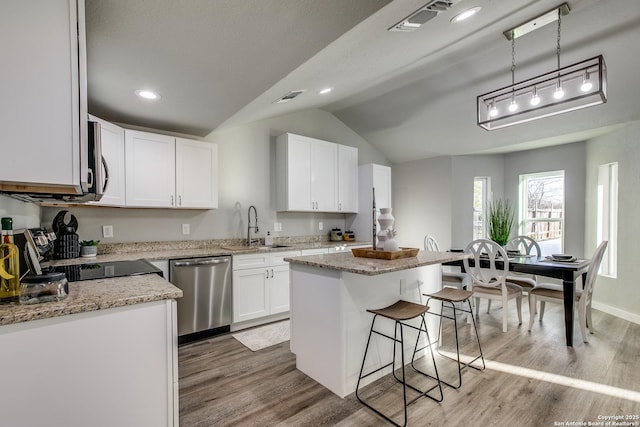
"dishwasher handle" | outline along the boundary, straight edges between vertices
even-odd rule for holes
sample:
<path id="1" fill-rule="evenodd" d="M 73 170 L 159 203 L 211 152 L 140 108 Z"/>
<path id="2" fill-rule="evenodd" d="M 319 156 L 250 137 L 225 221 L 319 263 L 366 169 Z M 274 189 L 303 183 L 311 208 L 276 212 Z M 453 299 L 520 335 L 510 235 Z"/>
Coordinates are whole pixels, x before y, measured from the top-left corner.
<path id="1" fill-rule="evenodd" d="M 224 258 L 204 259 L 200 259 L 184 261 L 175 261 L 173 264 L 174 267 L 186 267 L 197 266 L 212 265 L 228 263 L 230 258 Z"/>

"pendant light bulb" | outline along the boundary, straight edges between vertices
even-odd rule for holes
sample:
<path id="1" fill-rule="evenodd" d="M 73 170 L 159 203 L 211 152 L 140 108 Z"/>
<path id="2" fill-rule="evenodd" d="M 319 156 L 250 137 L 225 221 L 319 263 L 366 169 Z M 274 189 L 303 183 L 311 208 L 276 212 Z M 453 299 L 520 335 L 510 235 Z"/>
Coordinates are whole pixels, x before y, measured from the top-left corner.
<path id="1" fill-rule="evenodd" d="M 565 94 L 560 81 L 558 81 L 556 88 L 556 90 L 553 95 L 555 99 L 559 99 L 558 100 L 563 98 Z"/>
<path id="2" fill-rule="evenodd" d="M 534 88 L 534 90 L 530 103 L 532 106 L 536 106 L 540 104 L 541 100 L 537 92 L 537 88 Z"/>
<path id="3" fill-rule="evenodd" d="M 587 72 L 585 72 L 585 74 L 583 82 L 580 89 L 581 89 L 582 92 L 586 92 L 590 91 L 593 87 L 593 85 Z"/>
<path id="4" fill-rule="evenodd" d="M 495 105 L 495 102 L 492 102 L 489 112 L 489 116 L 492 117 L 496 117 L 498 114 L 498 110 Z"/>
<path id="5" fill-rule="evenodd" d="M 518 110 L 518 105 L 515 100 L 516 99 L 513 99 L 510 104 L 508 108 L 509 111 L 513 113 L 514 112 Z"/>

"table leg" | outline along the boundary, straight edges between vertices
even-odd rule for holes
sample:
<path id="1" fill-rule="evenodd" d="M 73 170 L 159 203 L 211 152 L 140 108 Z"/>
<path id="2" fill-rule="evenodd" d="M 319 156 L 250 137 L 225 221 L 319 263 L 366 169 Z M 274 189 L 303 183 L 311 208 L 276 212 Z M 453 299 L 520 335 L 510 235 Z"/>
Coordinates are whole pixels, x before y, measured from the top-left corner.
<path id="1" fill-rule="evenodd" d="M 563 282 L 564 306 L 565 321 L 566 343 L 567 346 L 572 347 L 573 345 L 572 336 L 573 338 L 574 312 L 575 290 L 575 280 L 568 280 L 564 279 Z"/>

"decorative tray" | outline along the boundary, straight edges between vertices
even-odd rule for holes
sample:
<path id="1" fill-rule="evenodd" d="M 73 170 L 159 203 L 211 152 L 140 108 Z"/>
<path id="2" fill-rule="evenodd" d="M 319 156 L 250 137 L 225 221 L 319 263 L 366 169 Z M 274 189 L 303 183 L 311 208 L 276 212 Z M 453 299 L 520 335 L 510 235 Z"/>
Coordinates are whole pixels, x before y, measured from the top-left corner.
<path id="1" fill-rule="evenodd" d="M 416 248 L 401 248 L 397 251 L 389 251 L 375 250 L 371 247 L 366 247 L 364 248 L 355 248 L 351 249 L 354 256 L 359 257 L 390 260 L 412 257 L 416 257 L 420 249 Z"/>

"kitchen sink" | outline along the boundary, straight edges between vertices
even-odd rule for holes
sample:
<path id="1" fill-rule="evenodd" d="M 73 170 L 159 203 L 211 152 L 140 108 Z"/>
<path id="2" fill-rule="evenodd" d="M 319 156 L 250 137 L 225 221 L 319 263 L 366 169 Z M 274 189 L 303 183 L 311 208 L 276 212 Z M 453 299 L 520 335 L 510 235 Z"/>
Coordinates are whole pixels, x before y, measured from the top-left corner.
<path id="1" fill-rule="evenodd" d="M 257 246 L 258 249 L 266 250 L 268 249 L 285 248 L 289 248 L 292 246 L 286 245 L 280 245 L 276 244 L 274 245 L 269 245 Z"/>
<path id="2" fill-rule="evenodd" d="M 292 246 L 284 245 L 280 245 L 276 244 L 274 245 L 270 245 L 254 246 L 248 247 L 250 246 L 230 246 L 222 247 L 222 249 L 224 249 L 232 251 L 240 251 L 242 252 L 256 250 L 265 250 L 283 248 L 289 248 Z"/>

